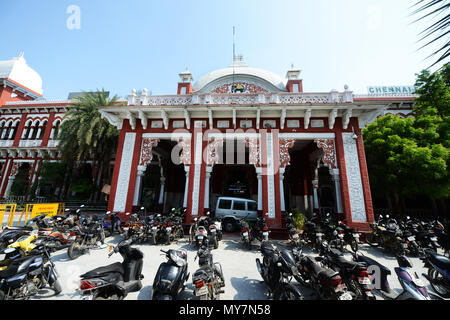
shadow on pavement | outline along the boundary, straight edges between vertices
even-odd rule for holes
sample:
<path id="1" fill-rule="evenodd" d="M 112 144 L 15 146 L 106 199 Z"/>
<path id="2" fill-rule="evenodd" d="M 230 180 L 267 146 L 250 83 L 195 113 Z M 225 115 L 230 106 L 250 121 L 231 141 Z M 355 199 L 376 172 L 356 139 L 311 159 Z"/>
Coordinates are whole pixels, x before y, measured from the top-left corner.
<path id="1" fill-rule="evenodd" d="M 268 288 L 262 280 L 250 279 L 247 277 L 238 278 L 233 276 L 230 280 L 231 281 L 231 285 L 235 288 L 237 292 L 233 298 L 233 300 L 267 300 L 268 298 L 267 291 L 268 293 Z"/>

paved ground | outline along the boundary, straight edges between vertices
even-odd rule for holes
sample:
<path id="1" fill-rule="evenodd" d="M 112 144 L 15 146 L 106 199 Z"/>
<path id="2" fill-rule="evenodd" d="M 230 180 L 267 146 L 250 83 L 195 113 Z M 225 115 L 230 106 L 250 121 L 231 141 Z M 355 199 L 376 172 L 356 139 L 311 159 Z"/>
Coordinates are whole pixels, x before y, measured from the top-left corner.
<path id="1" fill-rule="evenodd" d="M 243 248 L 238 237 L 231 235 L 225 235 L 218 249 L 213 251 L 214 261 L 222 264 L 226 285 L 224 289 L 225 293 L 221 296 L 221 300 L 267 300 L 267 289 L 258 272 L 256 266 L 255 259 L 261 256 L 258 250 L 259 244 L 256 240 L 252 251 Z M 108 259 L 108 248 L 102 248 L 93 250 L 75 260 L 70 260 L 67 255 L 67 248 L 53 253 L 53 260 L 60 275 L 60 280 L 64 291 L 59 296 L 51 296 L 52 290 L 43 291 L 37 299 L 79 299 L 80 297 L 75 291 L 79 286 L 79 275 L 97 267 L 121 261 L 121 254 L 116 254 Z M 146 300 L 151 298 L 152 284 L 159 265 L 166 260 L 159 249 L 180 248 L 186 249 L 188 256 L 188 269 L 190 273 L 189 281 L 192 281 L 192 275 L 198 267 L 198 261 L 194 261 L 196 251 L 188 242 L 186 238 L 170 245 L 156 245 L 147 244 L 135 245 L 144 252 L 143 281 L 143 287 L 140 292 L 128 294 L 126 300 Z M 393 269 L 397 264 L 396 259 L 380 250 L 372 248 L 363 244 L 360 251 L 390 268 L 393 274 L 389 278 L 390 286 L 399 293 L 402 289 Z M 415 270 L 426 284 L 429 282 L 421 275 L 426 271 L 423 267 L 423 263 L 417 258 L 411 258 Z M 188 283 L 186 291 L 178 297 L 185 300 L 197 299 L 193 294 L 193 288 L 192 283 Z M 305 299 L 313 299 L 311 291 L 298 285 L 305 295 Z M 113 238 L 107 238 L 107 243 L 116 244 L 122 237 L 117 235 Z M 290 247 L 286 241 L 273 241 L 279 247 Z M 305 248 L 304 253 L 308 254 L 312 252 Z M 429 292 L 433 291 L 428 285 Z"/>

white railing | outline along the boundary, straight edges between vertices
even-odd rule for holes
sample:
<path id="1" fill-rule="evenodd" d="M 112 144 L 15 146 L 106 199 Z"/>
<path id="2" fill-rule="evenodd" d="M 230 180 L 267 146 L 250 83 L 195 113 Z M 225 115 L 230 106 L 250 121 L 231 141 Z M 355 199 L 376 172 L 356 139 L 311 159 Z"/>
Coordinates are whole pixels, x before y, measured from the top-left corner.
<path id="1" fill-rule="evenodd" d="M 353 95 L 351 91 L 347 91 L 342 93 L 332 91 L 328 93 L 269 93 L 247 94 L 205 94 L 175 95 L 140 95 L 132 94 L 128 96 L 128 106 L 135 106 L 142 105 L 149 106 L 169 106 L 192 105 L 243 105 L 266 104 L 322 104 L 349 103 L 353 103 Z"/>

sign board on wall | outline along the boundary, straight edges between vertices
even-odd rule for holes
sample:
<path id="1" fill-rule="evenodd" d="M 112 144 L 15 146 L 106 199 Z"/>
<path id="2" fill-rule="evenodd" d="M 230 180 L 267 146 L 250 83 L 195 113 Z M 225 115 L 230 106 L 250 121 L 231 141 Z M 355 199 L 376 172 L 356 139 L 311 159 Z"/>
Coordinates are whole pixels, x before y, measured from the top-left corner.
<path id="1" fill-rule="evenodd" d="M 414 94 L 415 90 L 415 86 L 370 86 L 369 85 L 368 90 L 369 95 L 398 94 Z"/>

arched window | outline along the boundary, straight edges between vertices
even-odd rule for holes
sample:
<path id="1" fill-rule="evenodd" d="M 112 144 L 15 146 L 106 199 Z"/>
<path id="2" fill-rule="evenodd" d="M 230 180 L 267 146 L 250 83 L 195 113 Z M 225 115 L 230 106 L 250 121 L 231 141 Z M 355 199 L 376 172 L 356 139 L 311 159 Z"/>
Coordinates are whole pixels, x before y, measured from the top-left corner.
<path id="1" fill-rule="evenodd" d="M 44 136 L 47 124 L 47 120 L 44 120 L 40 129 L 40 132 L 39 137 L 37 137 L 38 140 L 42 140 Z"/>
<path id="2" fill-rule="evenodd" d="M 39 126 L 40 122 L 38 121 L 37 120 L 34 126 L 33 126 L 28 138 L 32 140 L 35 140 L 39 129 Z"/>
<path id="3" fill-rule="evenodd" d="M 27 139 L 31 129 L 32 129 L 31 126 L 32 121 L 30 119 L 25 125 L 22 135 L 21 139 Z"/>
<path id="4" fill-rule="evenodd" d="M 12 123 L 10 131 L 8 138 L 10 140 L 14 140 L 16 136 L 20 122 L 20 120 L 17 120 L 13 123 Z"/>
<path id="5" fill-rule="evenodd" d="M 0 126 L 0 139 L 3 140 L 5 139 L 7 129 L 6 125 L 6 121 L 2 120 L 4 121 L 1 121 Z"/>
<path id="6" fill-rule="evenodd" d="M 53 134 L 51 138 L 52 139 L 56 140 L 58 139 L 59 129 L 61 124 L 61 120 L 58 119 L 55 123 L 53 129 Z"/>

